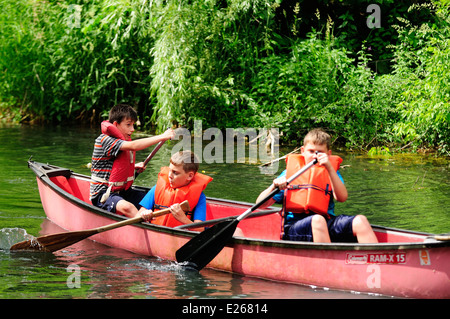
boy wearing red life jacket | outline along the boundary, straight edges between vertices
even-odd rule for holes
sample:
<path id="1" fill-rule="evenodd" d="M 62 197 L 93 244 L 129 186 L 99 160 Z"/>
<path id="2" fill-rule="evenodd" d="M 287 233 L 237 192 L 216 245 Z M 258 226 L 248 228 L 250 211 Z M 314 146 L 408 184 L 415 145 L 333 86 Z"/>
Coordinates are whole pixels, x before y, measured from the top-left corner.
<path id="1" fill-rule="evenodd" d="M 134 217 L 138 213 L 139 203 L 143 196 L 143 194 L 132 189 L 131 186 L 134 180 L 135 171 L 140 173 L 145 169 L 143 162 L 135 164 L 135 152 L 144 149 L 161 141 L 172 139 L 175 135 L 174 131 L 170 129 L 160 135 L 131 141 L 131 136 L 134 131 L 134 125 L 137 120 L 137 113 L 131 106 L 124 104 L 118 104 L 111 109 L 109 115 L 109 120 L 102 123 L 102 133 L 95 141 L 92 159 L 90 193 L 90 198 L 93 205 L 112 212 L 130 217 Z"/>
<path id="2" fill-rule="evenodd" d="M 261 193 L 256 202 L 260 201 L 277 187 L 282 190 L 271 199 L 265 203 L 264 207 L 270 206 L 275 202 L 282 203 L 284 212 L 282 232 L 282 238 L 287 240 L 324 242 L 345 242 L 376 243 L 377 239 L 366 217 L 362 215 L 352 216 L 334 214 L 334 200 L 342 202 L 347 200 L 348 194 L 342 178 L 339 172 L 339 166 L 342 161 L 340 157 L 331 155 L 330 144 L 331 137 L 325 132 L 319 129 L 314 129 L 305 136 L 300 155 L 289 155 L 286 160 L 288 166 L 273 183 L 270 187 Z M 298 177 L 287 187 L 286 180 L 302 167 L 315 159 L 317 157 L 318 163 Z"/>
<path id="3" fill-rule="evenodd" d="M 162 167 L 158 177 L 156 185 L 151 189 L 140 203 L 142 207 L 140 211 L 143 218 L 151 223 L 171 227 L 196 222 L 206 221 L 206 197 L 203 192 L 208 183 L 212 181 L 211 177 L 197 172 L 199 165 L 195 154 L 189 151 L 182 151 L 174 154 L 171 158 L 169 167 Z M 167 207 L 171 207 L 171 214 L 162 216 L 152 219 L 152 212 Z M 188 200 L 191 211 L 185 214 L 178 204 L 185 200 Z"/>

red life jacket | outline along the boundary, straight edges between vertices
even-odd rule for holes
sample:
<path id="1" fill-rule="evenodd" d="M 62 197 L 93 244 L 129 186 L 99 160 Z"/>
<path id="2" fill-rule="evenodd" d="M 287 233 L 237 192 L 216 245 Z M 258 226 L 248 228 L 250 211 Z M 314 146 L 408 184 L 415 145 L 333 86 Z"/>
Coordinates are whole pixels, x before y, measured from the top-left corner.
<path id="1" fill-rule="evenodd" d="M 180 203 L 185 200 L 188 200 L 191 210 L 192 211 L 185 214 L 192 220 L 192 213 L 199 200 L 201 193 L 206 187 L 208 183 L 212 181 L 212 178 L 206 175 L 197 172 L 188 185 L 175 189 L 171 187 L 168 179 L 169 171 L 169 167 L 162 167 L 157 180 L 155 191 L 155 211 L 161 208 L 169 207 L 176 203 Z M 182 225 L 179 221 L 174 218 L 172 214 L 169 214 L 157 217 L 151 221 L 155 224 L 171 227 Z"/>
<path id="2" fill-rule="evenodd" d="M 112 169 L 108 183 L 111 188 L 111 191 L 116 192 L 114 191 L 128 190 L 132 185 L 134 180 L 135 168 L 135 151 L 120 151 L 118 155 L 114 161 Z M 102 133 L 123 140 L 130 141 L 130 138 L 125 138 L 118 128 L 112 124 L 108 121 L 104 121 L 101 123 Z"/>
<path id="3" fill-rule="evenodd" d="M 285 212 L 302 213 L 306 213 L 313 212 L 328 217 L 328 208 L 331 196 L 333 196 L 330 179 L 327 169 L 323 166 L 315 165 L 302 174 L 292 182 L 284 193 L 284 208 Z M 305 165 L 305 160 L 302 154 L 293 154 L 288 156 L 286 160 L 287 164 L 286 179 L 291 176 Z M 337 171 L 343 158 L 331 155 L 329 159 L 334 169 Z"/>

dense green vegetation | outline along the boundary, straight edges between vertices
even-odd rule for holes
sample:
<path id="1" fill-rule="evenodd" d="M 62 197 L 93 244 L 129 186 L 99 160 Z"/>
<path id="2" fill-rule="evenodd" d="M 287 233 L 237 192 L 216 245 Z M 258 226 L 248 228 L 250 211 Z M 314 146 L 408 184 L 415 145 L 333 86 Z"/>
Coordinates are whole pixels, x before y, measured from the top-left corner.
<path id="1" fill-rule="evenodd" d="M 0 0 L 0 106 L 2 117 L 24 122 L 63 122 L 76 120 L 97 123 L 114 103 L 127 102 L 137 107 L 143 127 L 161 129 L 169 125 L 192 127 L 194 120 L 203 120 L 203 127 L 276 127 L 283 133 L 282 138 L 291 141 L 300 138 L 312 127 L 323 127 L 330 131 L 335 139 L 353 148 L 368 149 L 379 145 L 418 148 L 434 148 L 445 154 L 450 154 L 450 71 L 450 13 L 447 0 L 411 1 L 327 0 L 174 0 L 158 1 L 136 0 L 49 1 L 29 0 Z M 366 12 L 369 4 L 379 4 L 381 28 L 369 27 L 372 11 Z"/>

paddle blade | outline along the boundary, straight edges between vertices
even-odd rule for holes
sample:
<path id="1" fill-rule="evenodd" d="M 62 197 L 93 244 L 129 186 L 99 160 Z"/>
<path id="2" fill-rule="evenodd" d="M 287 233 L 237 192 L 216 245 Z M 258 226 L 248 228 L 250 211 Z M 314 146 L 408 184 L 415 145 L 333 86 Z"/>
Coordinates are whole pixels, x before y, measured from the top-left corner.
<path id="1" fill-rule="evenodd" d="M 97 230 L 88 230 L 84 231 L 79 231 L 47 235 L 20 242 L 15 244 L 11 246 L 10 250 L 23 250 L 34 251 L 53 252 L 71 245 L 88 237 L 97 233 Z"/>
<path id="2" fill-rule="evenodd" d="M 234 219 L 233 220 L 221 222 L 202 232 L 193 238 L 183 246 L 176 251 L 176 260 L 181 263 L 186 263 L 191 267 L 193 267 L 199 271 L 207 265 L 224 247 L 231 239 L 239 222 L 238 220 Z"/>
<path id="3" fill-rule="evenodd" d="M 446 233 L 444 234 L 439 234 L 434 236 L 434 239 L 441 241 L 450 241 L 450 233 Z"/>

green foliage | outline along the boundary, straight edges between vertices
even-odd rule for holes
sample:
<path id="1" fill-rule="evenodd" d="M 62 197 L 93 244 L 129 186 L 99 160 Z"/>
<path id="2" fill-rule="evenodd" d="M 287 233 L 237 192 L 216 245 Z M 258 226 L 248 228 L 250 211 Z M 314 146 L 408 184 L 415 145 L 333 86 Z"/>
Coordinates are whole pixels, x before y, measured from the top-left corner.
<path id="1" fill-rule="evenodd" d="M 369 150 L 367 154 L 370 156 L 391 156 L 393 155 L 391 151 L 390 151 L 388 147 L 384 146 L 380 147 L 373 147 Z"/>
<path id="2" fill-rule="evenodd" d="M 398 111 L 401 117 L 394 127 L 393 132 L 402 138 L 402 142 L 411 144 L 416 147 L 437 146 L 441 152 L 450 154 L 450 75 L 448 71 L 450 67 L 450 11 L 446 5 L 434 7 L 430 5 L 412 6 L 410 10 L 436 10 L 436 21 L 432 24 L 423 24 L 418 27 L 411 26 L 408 21 L 403 21 L 404 25 L 398 27 L 401 41 L 396 48 L 398 62 L 395 70 L 397 79 L 403 82 L 403 90 L 400 95 L 401 101 L 398 105 Z"/>
<path id="3" fill-rule="evenodd" d="M 270 29 L 272 22 L 274 6 L 268 0 L 250 1 L 230 0 L 227 7 L 220 7 L 220 1 L 188 1 L 170 0 L 161 9 L 160 18 L 157 19 L 156 28 L 159 32 L 155 34 L 155 45 L 153 49 L 154 63 L 151 70 L 153 76 L 152 93 L 158 98 L 153 119 L 161 127 L 165 127 L 174 121 L 181 125 L 192 125 L 195 119 L 201 119 L 208 125 L 222 128 L 240 124 L 236 116 L 249 102 L 246 91 L 258 57 L 273 50 Z"/>
<path id="4" fill-rule="evenodd" d="M 145 126 L 163 129 L 171 125 L 192 127 L 194 120 L 203 120 L 203 127 L 278 127 L 286 141 L 300 140 L 309 129 L 321 126 L 332 133 L 334 138 L 352 148 L 371 149 L 393 143 L 422 147 L 434 147 L 449 155 L 449 63 L 450 43 L 449 10 L 443 1 L 418 1 L 411 7 L 409 1 L 379 1 L 382 12 L 382 28 L 372 30 L 366 26 L 366 8 L 372 1 L 217 0 L 197 1 L 177 0 L 155 1 L 128 0 L 58 1 L 19 0 L 0 0 L 0 108 L 2 112 L 22 121 L 34 120 L 53 122 L 76 120 L 96 122 L 116 103 L 127 102 L 136 107 Z"/>
<path id="5" fill-rule="evenodd" d="M 2 0 L 2 12 L 0 16 L 2 27 L 0 34 L 1 41 L 0 70 L 0 93 L 3 98 L 13 98 L 24 114 L 30 115 L 36 119 L 50 121 L 62 121 L 78 117 L 95 119 L 105 108 L 122 101 L 130 101 L 138 107 L 145 109 L 149 103 L 146 91 L 150 82 L 149 71 L 152 60 L 149 54 L 152 43 L 143 21 L 145 15 L 149 13 L 149 5 L 140 5 L 138 0 L 131 4 L 120 0 L 110 1 L 106 4 L 102 1 L 94 1 L 80 5 L 23 0 L 15 1 Z M 135 42 L 136 37 L 140 39 L 140 43 Z"/>
<path id="6" fill-rule="evenodd" d="M 254 125 L 261 123 L 265 126 L 280 127 L 291 138 L 300 138 L 309 130 L 315 127 L 322 127 L 342 138 L 349 147 L 365 147 L 386 137 L 384 131 L 397 118 L 395 106 L 398 85 L 389 80 L 388 76 L 377 77 L 367 66 L 369 60 L 363 51 L 359 52 L 359 63 L 355 62 L 344 49 L 337 47 L 333 39 L 320 39 L 316 33 L 308 39 L 294 44 L 289 58 L 269 57 L 261 60 L 260 72 L 254 79 L 252 97 L 256 104 L 253 115 Z"/>

